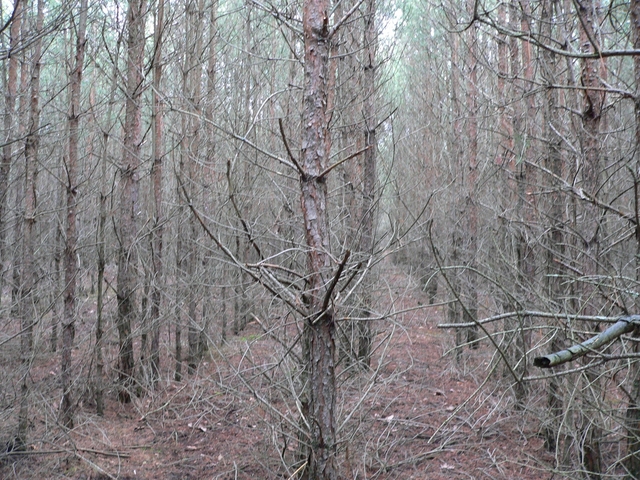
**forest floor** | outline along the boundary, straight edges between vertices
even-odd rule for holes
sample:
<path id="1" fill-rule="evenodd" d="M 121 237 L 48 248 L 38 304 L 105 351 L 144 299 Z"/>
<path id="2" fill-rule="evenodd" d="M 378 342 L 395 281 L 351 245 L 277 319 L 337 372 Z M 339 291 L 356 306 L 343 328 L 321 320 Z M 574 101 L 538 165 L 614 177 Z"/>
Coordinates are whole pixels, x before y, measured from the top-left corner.
<path id="1" fill-rule="evenodd" d="M 539 408 L 545 393 L 532 388 L 530 409 L 517 410 L 500 366 L 496 367 L 487 341 L 476 350 L 465 350 L 458 362 L 449 350 L 453 343 L 451 332 L 436 328 L 443 319 L 444 306 L 427 306 L 427 297 L 413 277 L 391 265 L 385 277 L 389 296 L 380 295 L 381 304 L 395 298 L 394 310 L 405 310 L 382 328 L 373 364 L 374 373 L 340 377 L 341 393 L 338 409 L 343 420 L 351 411 L 356 411 L 338 430 L 344 441 L 340 460 L 344 478 L 373 479 L 539 479 L 552 477 L 553 457 L 543 448 Z M 261 326 L 254 321 L 238 336 L 230 337 L 226 346 L 212 354 L 193 375 L 186 375 L 181 383 L 165 378 L 156 390 L 124 406 L 116 402 L 114 391 L 107 392 L 106 415 L 97 417 L 93 403 L 85 398 L 78 407 L 76 428 L 68 433 L 55 424 L 56 403 L 42 403 L 29 432 L 35 440 L 24 455 L 0 458 L 0 478 L 145 479 L 246 479 L 297 478 L 293 468 L 282 465 L 295 457 L 295 435 L 287 436 L 286 418 L 277 423 L 272 411 L 256 398 L 266 399 L 280 411 L 295 410 L 249 373 L 251 368 L 269 360 L 275 345 L 262 334 Z M 56 356 L 49 361 L 37 361 L 33 370 L 34 384 L 49 382 L 55 392 Z M 252 378 L 253 395 L 239 378 Z"/>

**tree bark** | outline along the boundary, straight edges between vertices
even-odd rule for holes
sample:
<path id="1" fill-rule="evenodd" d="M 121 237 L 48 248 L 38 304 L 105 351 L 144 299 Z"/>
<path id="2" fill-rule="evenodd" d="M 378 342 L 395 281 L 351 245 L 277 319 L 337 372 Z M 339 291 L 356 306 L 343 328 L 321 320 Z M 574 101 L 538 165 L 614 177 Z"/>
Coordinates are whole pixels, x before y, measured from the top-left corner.
<path id="1" fill-rule="evenodd" d="M 467 167 L 466 204 L 464 210 L 467 216 L 468 228 L 465 236 L 467 240 L 466 263 L 468 267 L 465 271 L 466 304 L 463 310 L 463 322 L 470 322 L 477 319 L 478 303 L 478 286 L 477 275 L 475 271 L 476 265 L 478 226 L 477 186 L 478 180 L 478 121 L 477 116 L 478 112 L 477 101 L 478 96 L 477 77 L 478 56 L 477 47 L 477 26 L 474 22 L 469 29 L 468 35 L 469 39 L 467 90 L 467 109 L 468 113 L 466 134 L 469 141 L 467 156 L 468 160 Z M 478 328 L 469 328 L 467 332 L 467 342 L 472 349 L 478 348 Z M 468 5 L 473 8 L 473 1 Z"/>
<path id="2" fill-rule="evenodd" d="M 597 196 L 600 185 L 600 127 L 605 96 L 599 74 L 600 67 L 604 65 L 605 59 L 584 59 L 582 63 L 581 79 L 583 100 L 581 141 L 582 147 L 582 172 L 583 188 L 593 196 Z M 598 272 L 599 244 L 601 213 L 597 207 L 591 203 L 580 205 L 583 212 L 582 225 L 577 227 L 583 239 L 582 268 L 585 277 L 580 288 L 585 303 L 580 308 L 587 315 L 595 315 L 598 309 L 596 304 L 598 296 L 593 282 Z M 585 425 L 580 435 L 584 440 L 582 451 L 582 462 L 590 478 L 599 478 L 602 471 L 602 458 L 600 446 L 601 429 L 592 421 L 593 415 L 588 411 L 582 411 Z M 598 49 L 596 30 L 599 20 L 600 0 L 584 0 L 575 3 L 582 26 L 580 31 L 581 49 L 582 53 L 592 53 Z M 591 387 L 584 393 L 589 396 L 593 390 L 598 391 L 599 376 L 595 366 L 586 370 L 586 377 Z M 585 409 L 599 400 L 597 393 L 595 398 L 585 399 Z"/>
<path id="3" fill-rule="evenodd" d="M 78 179 L 78 151 L 81 89 L 84 64 L 85 38 L 87 15 L 87 0 L 81 0 L 79 7 L 75 59 L 73 69 L 69 77 L 70 97 L 70 105 L 68 119 L 69 138 L 68 143 L 66 199 L 66 211 L 67 215 L 64 257 L 65 287 L 63 293 L 64 300 L 61 365 L 62 401 L 60 407 L 60 422 L 68 428 L 73 428 L 73 409 L 71 369 L 71 354 L 75 337 L 76 293 L 76 280 L 78 275 L 76 218 Z"/>
<path id="4" fill-rule="evenodd" d="M 7 80 L 5 94 L 4 129 L 2 155 L 0 163 L 0 300 L 1 300 L 5 274 L 9 267 L 6 241 L 6 215 L 7 195 L 9 188 L 9 178 L 13 154 L 13 143 L 16 137 L 15 108 L 18 89 L 18 71 L 20 64 L 20 54 L 16 51 L 21 41 L 22 16 L 27 6 L 27 0 L 14 0 L 14 7 L 13 20 L 10 27 Z"/>
<path id="5" fill-rule="evenodd" d="M 153 213 L 151 241 L 152 272 L 151 279 L 152 284 L 150 316 L 149 321 L 151 330 L 150 334 L 149 365 L 152 386 L 156 385 L 160 377 L 160 354 L 159 347 L 160 333 L 161 283 L 164 279 L 163 274 L 163 253 L 164 219 L 162 182 L 163 178 L 163 159 L 164 155 L 163 142 L 164 135 L 163 116 L 164 107 L 162 98 L 158 93 L 161 88 L 163 68 L 162 52 L 164 27 L 164 0 L 158 0 L 154 30 L 154 49 L 153 66 L 152 121 L 153 127 L 152 136 L 152 152 L 153 162 L 151 172 L 151 193 Z"/>
<path id="6" fill-rule="evenodd" d="M 35 261 L 35 226 L 37 218 L 37 199 L 36 195 L 38 154 L 40 138 L 39 132 L 40 114 L 40 79 L 42 44 L 40 33 L 43 27 L 44 8 L 42 0 L 38 0 L 36 19 L 36 40 L 33 46 L 33 50 L 31 68 L 29 110 L 27 132 L 24 149 L 25 155 L 25 173 L 24 228 L 22 242 L 22 279 L 20 291 L 21 348 L 22 360 L 22 381 L 20 389 L 20 404 L 17 445 L 25 445 L 28 427 L 29 391 L 29 374 L 33 351 L 33 328 L 37 314 L 35 307 L 36 284 Z"/>
<path id="7" fill-rule="evenodd" d="M 119 242 L 117 284 L 117 299 L 118 303 L 117 322 L 119 338 L 119 378 L 120 384 L 119 399 L 123 404 L 131 401 L 130 393 L 134 382 L 134 351 L 132 333 L 132 326 L 137 316 L 135 302 L 137 255 L 135 243 L 137 235 L 137 228 L 139 179 L 141 128 L 141 100 L 143 88 L 145 29 L 145 0 L 129 0 L 127 19 L 127 59 L 126 96 L 123 158 L 120 167 L 121 184 L 119 230 Z"/>
<path id="8" fill-rule="evenodd" d="M 564 272 L 563 268 L 564 246 L 564 201 L 560 186 L 556 180 L 550 179 L 552 186 L 546 208 L 549 220 L 551 224 L 546 237 L 547 247 L 546 257 L 547 281 L 547 297 L 560 303 L 565 299 L 566 295 L 565 287 L 561 279 Z M 561 146 L 562 140 L 558 133 L 559 124 L 558 113 L 558 91 L 552 86 L 556 84 L 556 56 L 553 52 L 543 51 L 542 74 L 546 87 L 544 110 L 544 118 L 546 127 L 544 131 L 547 143 L 544 164 L 547 169 L 559 178 L 562 178 L 562 157 Z M 560 380 L 555 377 L 550 379 L 549 384 L 547 404 L 551 417 L 544 428 L 546 448 L 551 451 L 556 451 L 563 406 L 563 399 L 560 390 Z M 557 4 L 556 0 L 547 0 L 543 3 L 542 16 L 543 32 L 548 38 L 552 38 L 552 16 Z M 554 351 L 562 349 L 562 339 L 559 332 L 553 338 L 551 347 Z"/>
<path id="9" fill-rule="evenodd" d="M 330 141 L 327 112 L 330 39 L 328 0 L 305 0 L 303 7 L 304 67 L 303 110 L 301 139 L 302 169 L 300 176 L 301 200 L 307 248 L 308 286 L 306 293 L 308 315 L 304 322 L 304 335 L 305 371 L 308 379 L 306 393 L 303 399 L 303 411 L 307 416 L 307 423 L 310 427 L 306 477 L 313 480 L 322 479 L 332 480 L 338 478 L 336 430 L 336 385 L 334 360 L 335 350 L 335 323 L 333 307 L 330 301 L 331 292 L 327 290 L 331 264 L 328 223 L 326 178 L 320 175 L 328 165 Z"/>
<path id="10" fill-rule="evenodd" d="M 462 129 L 462 121 L 460 92 L 461 86 L 459 48 L 459 35 L 452 33 L 451 46 L 451 56 L 452 72 L 450 80 L 450 100 L 452 107 L 452 131 L 449 137 L 449 149 L 452 153 L 450 160 L 454 176 L 451 180 L 456 181 L 463 177 L 461 161 L 463 150 L 460 140 L 463 134 Z M 463 322 L 461 301 L 459 301 L 461 278 L 459 270 L 455 268 L 447 272 L 447 283 L 451 292 L 452 296 L 447 306 L 447 320 L 451 323 L 459 323 Z M 450 266 L 455 266 L 459 264 L 462 247 L 462 234 L 460 230 L 459 222 L 454 222 L 451 226 L 448 254 L 448 261 Z M 464 329 L 457 329 L 455 332 L 456 358 L 457 363 L 461 361 L 463 352 L 462 347 L 464 343 L 463 335 Z M 457 218 L 461 213 L 460 200 L 456 198 L 451 204 L 450 217 Z"/>
<path id="11" fill-rule="evenodd" d="M 375 214 L 375 198 L 377 167 L 376 162 L 377 149 L 376 130 L 377 123 L 375 107 L 376 79 L 376 52 L 377 48 L 376 11 L 376 0 L 366 0 L 365 4 L 366 12 L 364 18 L 364 73 L 363 78 L 364 86 L 363 112 L 364 122 L 364 172 L 362 198 L 362 233 L 360 250 L 365 256 L 369 257 L 373 254 Z M 363 365 L 370 366 L 373 338 L 372 323 L 368 320 L 360 320 L 358 324 L 359 335 L 358 352 L 358 359 Z M 362 296 L 363 309 L 362 316 L 367 319 L 372 316 L 373 297 L 371 293 L 372 283 L 367 281 Z"/>
<path id="12" fill-rule="evenodd" d="M 625 424 L 627 431 L 627 458 L 625 462 L 628 480 L 640 478 L 640 361 L 636 360 L 631 363 L 629 376 L 632 380 L 629 402 L 627 406 Z M 640 56 L 634 56 L 635 92 L 634 102 L 635 124 L 635 171 L 634 176 L 635 218 L 640 218 L 640 115 Z M 640 49 L 640 0 L 630 0 L 631 33 L 634 49 Z M 640 223 L 636 222 L 635 241 L 636 245 L 635 266 L 635 280 L 640 283 Z M 634 352 L 638 353 L 640 349 L 639 343 L 635 341 L 633 346 Z"/>
<path id="13" fill-rule="evenodd" d="M 96 235 L 97 273 L 97 294 L 96 323 L 94 353 L 96 365 L 95 391 L 96 411 L 98 415 L 104 415 L 104 397 L 103 393 L 104 369 L 103 346 L 104 320 L 104 278 L 106 263 L 106 239 L 107 205 L 110 194 L 107 179 L 107 170 L 111 124 L 103 129 L 100 164 L 102 182 L 98 199 L 99 208 L 98 213 L 98 222 Z M 118 54 L 116 56 L 111 75 L 111 84 L 109 100 L 106 116 L 106 121 L 110 123 L 117 88 L 118 72 Z M 116 41 L 115 51 L 119 54 L 123 35 L 119 34 Z"/>

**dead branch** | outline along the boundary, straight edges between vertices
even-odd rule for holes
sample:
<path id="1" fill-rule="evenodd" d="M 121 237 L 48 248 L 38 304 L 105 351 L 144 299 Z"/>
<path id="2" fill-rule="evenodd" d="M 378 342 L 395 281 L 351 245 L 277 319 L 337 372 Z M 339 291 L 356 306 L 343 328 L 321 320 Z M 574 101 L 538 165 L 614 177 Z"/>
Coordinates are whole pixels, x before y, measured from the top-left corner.
<path id="1" fill-rule="evenodd" d="M 624 334 L 632 332 L 640 323 L 640 315 L 634 315 L 630 316 L 620 317 L 616 323 L 601 333 L 579 344 L 574 345 L 564 350 L 540 357 L 534 358 L 534 366 L 541 368 L 549 368 L 563 364 L 583 356 L 588 353 L 593 351 L 603 345 L 612 342 Z"/>

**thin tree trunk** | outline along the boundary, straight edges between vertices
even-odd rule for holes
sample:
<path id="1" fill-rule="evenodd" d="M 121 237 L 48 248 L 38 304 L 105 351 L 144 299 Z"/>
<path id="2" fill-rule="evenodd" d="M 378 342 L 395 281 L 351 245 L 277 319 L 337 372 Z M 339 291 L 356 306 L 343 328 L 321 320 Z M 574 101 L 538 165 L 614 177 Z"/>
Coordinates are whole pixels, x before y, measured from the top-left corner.
<path id="1" fill-rule="evenodd" d="M 466 204 L 464 209 L 468 219 L 468 226 L 465 236 L 468 242 L 466 255 L 467 259 L 467 268 L 465 272 L 465 289 L 467 293 L 463 315 L 463 322 L 472 322 L 477 319 L 478 301 L 478 283 L 475 271 L 476 265 L 478 225 L 478 209 L 476 195 L 478 179 L 478 138 L 477 99 L 478 95 L 477 80 L 477 25 L 473 24 L 469 29 L 469 67 L 467 87 L 467 106 L 468 114 L 466 135 L 469 140 L 467 165 L 468 169 L 466 191 Z M 467 341 L 470 348 L 478 348 L 478 327 L 467 328 Z"/>
<path id="2" fill-rule="evenodd" d="M 163 279 L 163 243 L 164 227 L 163 194 L 162 186 L 163 174 L 163 168 L 162 164 L 164 155 L 163 142 L 163 101 L 159 93 L 161 86 L 163 68 L 162 57 L 163 35 L 165 26 L 164 21 L 164 0 L 158 0 L 155 22 L 154 35 L 153 84 L 152 101 L 153 128 L 152 149 L 153 163 L 151 173 L 151 184 L 153 203 L 153 226 L 151 238 L 152 274 L 151 308 L 149 321 L 151 326 L 150 339 L 149 367 L 152 385 L 156 385 L 160 377 L 160 353 L 159 349 L 160 329 L 161 283 Z"/>
<path id="3" fill-rule="evenodd" d="M 627 456 L 625 463 L 627 474 L 626 478 L 630 480 L 640 478 L 640 360 L 631 361 L 629 376 L 632 380 L 630 396 L 626 412 L 625 424 L 627 432 Z M 634 56 L 635 92 L 634 104 L 635 122 L 635 171 L 634 182 L 635 218 L 640 218 L 640 179 L 638 175 L 640 171 L 640 56 Z M 640 0 L 630 0 L 631 33 L 634 49 L 640 49 Z M 636 251 L 635 260 L 635 281 L 640 284 L 640 223 L 635 224 L 635 247 Z M 633 342 L 634 352 L 638 353 L 640 347 L 638 342 Z"/>
<path id="4" fill-rule="evenodd" d="M 303 8 L 303 31 L 305 55 L 304 68 L 302 135 L 302 171 L 300 175 L 301 200 L 305 226 L 305 236 L 308 249 L 308 288 L 307 293 L 309 314 L 304 323 L 305 367 L 308 383 L 307 392 L 303 399 L 303 410 L 307 415 L 307 423 L 310 427 L 306 477 L 315 480 L 323 479 L 332 480 L 338 478 L 336 426 L 336 384 L 334 358 L 335 352 L 335 316 L 330 300 L 331 292 L 327 291 L 327 284 L 330 280 L 331 264 L 328 223 L 326 178 L 320 175 L 328 166 L 330 141 L 327 112 L 329 55 L 331 39 L 329 33 L 329 0 L 305 0 Z"/>
<path id="5" fill-rule="evenodd" d="M 599 70 L 605 59 L 582 59 L 581 85 L 587 88 L 582 90 L 583 99 L 581 140 L 583 160 L 582 169 L 583 187 L 595 197 L 599 190 L 600 162 L 600 142 L 599 133 L 605 96 L 599 76 Z M 583 225 L 579 226 L 585 250 L 583 256 L 582 268 L 586 278 L 581 287 L 585 305 L 581 306 L 581 311 L 588 315 L 597 315 L 597 298 L 593 281 L 597 273 L 597 261 L 599 254 L 600 211 L 594 205 L 587 203 L 581 206 L 584 210 Z M 590 478 L 600 478 L 602 470 L 602 457 L 600 445 L 601 430 L 591 419 L 595 417 L 588 411 L 582 411 L 585 425 L 581 433 L 584 443 L 581 449 L 582 462 Z M 596 29 L 599 20 L 600 0 L 586 0 L 575 4 L 582 19 L 582 28 L 580 32 L 581 48 L 582 53 L 593 53 L 598 46 L 591 42 L 597 42 Z M 591 386 L 583 395 L 591 395 L 592 388 L 600 392 L 597 367 L 591 367 L 586 372 L 586 378 Z M 584 399 L 585 409 L 598 402 L 598 394 L 596 398 Z"/>
<path id="6" fill-rule="evenodd" d="M 78 152 L 80 109 L 80 100 L 84 62 L 85 38 L 87 15 L 87 0 L 81 0 L 79 8 L 78 24 L 76 29 L 77 39 L 74 66 L 69 78 L 70 94 L 70 105 L 68 121 L 69 134 L 67 163 L 66 208 L 67 216 L 64 258 L 65 286 L 63 294 L 64 299 L 61 366 L 62 400 L 60 407 L 60 422 L 68 428 L 73 428 L 73 404 L 71 370 L 71 354 L 75 337 L 76 293 L 76 281 L 78 272 L 76 218 L 78 179 Z"/>
<path id="7" fill-rule="evenodd" d="M 202 63 L 200 59 L 202 54 L 203 34 L 204 0 L 189 0 L 186 5 L 186 48 L 183 73 L 183 83 L 186 96 L 185 109 L 195 114 L 185 119 L 181 152 L 185 175 L 182 179 L 186 188 L 190 191 L 190 197 L 193 202 L 199 195 L 195 187 L 201 183 L 199 178 L 197 165 L 199 161 L 201 148 L 200 123 L 199 117 L 202 100 Z M 186 275 L 184 279 L 186 285 L 187 327 L 187 341 L 188 345 L 187 358 L 188 373 L 193 374 L 198 363 L 199 341 L 200 330 L 197 318 L 198 297 L 199 291 L 196 278 L 199 253 L 197 238 L 198 238 L 199 226 L 194 216 L 190 215 L 188 219 L 188 227 L 179 233 L 185 235 L 185 240 L 182 244 L 185 250 L 184 257 Z"/>
<path id="8" fill-rule="evenodd" d="M 513 241 L 513 257 L 516 268 L 515 274 L 517 301 L 520 305 L 505 305 L 510 310 L 517 309 L 526 304 L 529 293 L 525 285 L 534 278 L 535 272 L 531 267 L 531 250 L 528 246 L 526 228 L 533 223 L 530 218 L 525 218 L 527 214 L 527 181 L 528 135 L 524 112 L 526 108 L 515 96 L 513 92 L 514 88 L 520 86 L 523 92 L 527 90 L 531 69 L 530 46 L 525 43 L 520 50 L 520 39 L 501 37 L 499 51 L 501 78 L 502 74 L 511 78 L 511 90 L 507 92 L 503 90 L 504 82 L 499 79 L 499 91 L 503 91 L 502 134 L 505 138 L 503 145 L 504 158 L 508 171 L 508 181 L 511 187 L 503 208 L 507 212 L 515 203 L 515 213 L 513 225 L 521 224 L 515 227 L 515 236 L 508 241 Z M 527 384 L 521 380 L 526 376 L 527 368 L 526 353 L 529 348 L 529 334 L 527 329 L 530 319 L 525 316 L 505 321 L 505 331 L 511 331 L 509 341 L 510 363 L 519 378 L 513 386 L 516 409 L 524 409 L 527 397 Z M 501 19 L 506 22 L 506 14 L 509 13 L 509 21 L 514 27 L 529 30 L 524 15 L 518 19 L 517 9 L 512 5 L 501 11 Z M 524 81 L 516 81 L 524 65 L 525 73 Z"/>
<path id="9" fill-rule="evenodd" d="M 59 292 L 65 289 L 61 283 L 63 278 L 61 270 L 62 258 L 64 248 L 63 243 L 64 222 L 60 217 L 56 216 L 56 227 L 53 261 L 53 280 L 54 288 L 51 295 L 52 313 L 50 340 L 50 348 L 51 352 L 56 353 L 58 346 L 58 330 L 62 317 L 61 306 L 61 302 L 59 298 Z M 62 193 L 62 189 L 58 189 L 56 203 L 59 212 L 64 212 L 66 201 L 66 195 Z"/>
<path id="10" fill-rule="evenodd" d="M 107 194 L 103 191 L 100 195 L 99 200 L 99 212 L 97 234 L 97 300 L 97 311 L 95 337 L 94 354 L 96 365 L 95 391 L 96 413 L 101 416 L 104 415 L 104 397 L 103 393 L 104 373 L 104 363 L 102 347 L 104 324 L 103 326 L 104 294 L 105 250 L 105 235 Z M 102 162 L 102 178 L 105 179 L 106 161 L 103 155 Z M 104 150 L 106 151 L 106 137 Z"/>
<path id="11" fill-rule="evenodd" d="M 462 138 L 461 103 L 459 90 L 461 86 L 459 52 L 459 35 L 453 34 L 451 49 L 452 74 L 450 80 L 450 98 L 453 120 L 453 132 L 449 139 L 450 150 L 452 154 L 450 160 L 456 181 L 461 181 L 463 174 L 460 163 L 462 156 L 462 148 L 460 140 Z M 460 290 L 460 274 L 458 269 L 454 269 L 447 272 L 447 280 L 452 296 L 447 306 L 447 318 L 450 323 L 462 323 L 462 308 L 459 300 Z M 448 253 L 448 260 L 450 265 L 457 266 L 460 260 L 460 251 L 462 247 L 462 236 L 458 222 L 453 222 L 450 235 L 450 245 Z M 464 343 L 463 335 L 464 329 L 457 329 L 455 333 L 456 357 L 457 362 L 461 362 L 463 352 L 462 347 Z M 460 213 L 459 200 L 455 199 L 451 204 L 450 218 L 457 218 Z"/>
<path id="12" fill-rule="evenodd" d="M 376 5 L 375 0 L 365 0 L 366 12 L 364 18 L 365 25 L 364 34 L 364 101 L 363 106 L 364 128 L 364 145 L 366 149 L 364 153 L 364 173 L 362 206 L 363 218 L 362 225 L 361 252 L 370 257 L 373 253 L 374 226 L 375 220 L 375 198 L 377 167 L 376 162 L 377 149 L 376 130 L 377 123 L 375 107 L 376 79 L 376 67 L 377 33 L 375 20 L 376 14 Z M 373 338 L 372 323 L 368 320 L 363 320 L 358 323 L 359 336 L 358 351 L 358 359 L 363 365 L 370 366 Z M 373 305 L 372 282 L 367 282 L 362 297 L 363 309 L 362 316 L 370 319 Z"/>
<path id="13" fill-rule="evenodd" d="M 551 223 L 547 236 L 546 266 L 547 292 L 547 298 L 562 302 L 566 296 L 565 287 L 562 281 L 563 268 L 562 261 L 557 261 L 564 258 L 564 200 L 560 187 L 554 179 L 549 179 L 552 185 L 552 189 L 547 202 L 547 214 Z M 544 162 L 546 168 L 558 177 L 562 177 L 562 155 L 561 148 L 562 140 L 558 133 L 559 123 L 558 112 L 559 108 L 557 90 L 550 87 L 556 84 L 556 56 L 553 52 L 543 51 L 542 75 L 547 86 L 544 105 L 545 135 L 547 142 L 547 150 Z M 554 377 L 549 380 L 548 397 L 547 401 L 550 417 L 544 429 L 545 445 L 549 451 L 556 451 L 561 417 L 563 410 L 563 398 L 561 390 L 561 379 Z M 557 5 L 556 0 L 547 0 L 543 3 L 542 16 L 542 23 L 544 27 L 544 34 L 551 38 L 552 32 L 552 14 Z M 552 351 L 560 349 L 563 344 L 560 331 L 558 331 L 551 342 Z"/>
<path id="14" fill-rule="evenodd" d="M 12 279 L 11 288 L 11 314 L 18 319 L 22 315 L 20 311 L 23 282 L 23 254 L 24 242 L 22 241 L 24 233 L 24 199 L 25 181 L 15 181 L 15 213 L 13 229 L 13 259 L 11 275 Z M 17 119 L 17 134 L 15 138 L 25 138 L 28 132 L 27 126 L 29 121 L 28 117 L 29 107 L 28 103 L 29 95 L 23 94 L 19 96 Z M 29 85 L 30 69 L 23 53 L 21 59 L 19 92 L 27 92 Z M 24 16 L 21 28 L 21 38 L 27 38 L 29 26 L 28 6 L 25 0 L 24 5 Z M 19 179 L 26 174 L 26 162 L 13 162 L 16 173 L 14 178 Z"/>
<path id="15" fill-rule="evenodd" d="M 515 218 L 507 218 L 507 227 L 499 245 L 517 269 L 521 266 L 518 261 L 519 248 L 518 233 L 512 226 L 512 219 L 514 224 L 519 220 L 521 202 L 518 201 L 517 179 L 515 155 L 514 131 L 518 131 L 519 123 L 518 115 L 514 110 L 516 104 L 513 100 L 510 88 L 506 84 L 505 79 L 510 77 L 509 60 L 511 60 L 512 74 L 514 78 L 519 72 L 518 44 L 514 42 L 509 44 L 506 35 L 499 35 L 497 39 L 498 61 L 498 73 L 497 88 L 499 104 L 500 131 L 499 129 L 500 144 L 497 154 L 497 164 L 501 167 L 504 180 L 504 190 L 501 196 L 502 202 L 502 211 L 507 212 L 516 204 Z M 506 333 L 504 337 L 506 358 L 509 364 L 504 366 L 503 376 L 508 377 L 512 374 L 510 369 L 517 365 L 521 359 L 521 352 L 518 347 L 517 340 L 520 336 L 518 329 L 518 317 L 504 320 L 504 329 Z M 514 294 L 502 299 L 503 311 L 511 311 L 518 308 L 513 303 Z M 499 7 L 499 20 L 501 24 L 507 24 L 507 4 Z M 522 404 L 521 391 L 522 382 L 517 382 L 514 389 L 516 397 L 516 404 Z M 520 272 L 515 271 L 513 277 L 508 271 L 505 278 L 510 279 L 514 277 L 518 278 Z M 510 16 L 510 22 L 516 20 Z M 520 284 L 516 281 L 516 288 Z"/>
<path id="16" fill-rule="evenodd" d="M 210 10 L 208 24 L 209 28 L 207 44 L 208 48 L 208 55 L 206 71 L 205 115 L 209 121 L 205 125 L 207 169 L 206 175 L 209 187 L 212 192 L 217 180 L 216 170 L 217 166 L 215 136 L 215 130 L 211 124 L 214 118 L 214 102 L 216 89 L 217 43 L 218 30 L 217 26 L 218 0 L 211 0 L 208 6 Z M 203 286 L 203 328 L 200 335 L 200 350 L 199 354 L 201 358 L 209 350 L 209 330 L 211 322 L 205 314 L 205 307 L 213 319 L 215 310 L 213 306 L 217 299 L 213 292 L 215 281 L 220 278 L 219 271 L 212 260 L 205 260 L 204 270 L 207 278 L 211 279 L 206 286 Z M 226 290 L 224 286 L 221 290 L 221 340 L 224 341 L 222 336 L 226 334 L 226 315 L 225 311 L 226 301 Z M 217 206 L 217 196 L 211 195 L 206 206 L 209 213 L 213 213 Z M 223 283 L 225 280 L 224 272 L 222 273 Z"/>
<path id="17" fill-rule="evenodd" d="M 121 186 L 120 202 L 118 267 L 117 282 L 117 296 L 118 304 L 117 323 L 119 338 L 119 379 L 120 383 L 119 400 L 123 403 L 130 402 L 131 388 L 134 382 L 134 351 L 132 333 L 132 327 L 136 318 L 136 308 L 135 301 L 137 256 L 135 243 L 137 235 L 138 202 L 141 128 L 141 104 L 143 85 L 145 30 L 145 0 L 129 0 L 127 19 L 128 36 L 127 41 L 127 68 L 123 158 L 120 166 Z"/>
<path id="18" fill-rule="evenodd" d="M 96 243 L 97 251 L 97 305 L 94 353 L 96 364 L 95 393 L 97 415 L 104 415 L 104 360 L 103 356 L 104 310 L 104 276 L 106 264 L 106 238 L 107 204 L 110 193 L 107 178 L 107 172 L 110 132 L 111 126 L 109 125 L 103 130 L 100 164 L 102 182 L 99 197 L 99 211 Z M 117 55 L 116 62 L 113 66 L 111 77 L 111 87 L 109 101 L 106 116 L 107 122 L 110 122 L 117 88 L 118 72 Z M 119 53 L 123 35 L 118 34 L 115 51 Z"/>
<path id="19" fill-rule="evenodd" d="M 39 134 L 40 112 L 40 78 L 42 43 L 42 37 L 38 34 L 42 31 L 44 14 L 43 5 L 43 0 L 38 0 L 37 6 L 36 27 L 37 40 L 34 42 L 31 70 L 28 130 L 25 142 L 25 187 L 24 210 L 23 255 L 22 262 L 23 270 L 20 300 L 21 337 L 22 371 L 23 376 L 20 391 L 20 406 L 17 443 L 23 446 L 26 442 L 28 423 L 29 393 L 29 374 L 33 351 L 33 328 L 37 314 L 35 307 L 36 302 L 35 245 L 35 227 L 37 216 L 37 202 L 36 195 L 38 154 L 40 138 Z"/>
<path id="20" fill-rule="evenodd" d="M 7 195 L 9 188 L 9 179 L 13 153 L 13 141 L 17 138 L 15 120 L 16 114 L 15 109 L 18 87 L 18 69 L 20 65 L 20 54 L 13 52 L 20 46 L 21 38 L 22 18 L 27 6 L 27 0 L 14 0 L 14 9 L 13 20 L 10 27 L 9 51 L 7 81 L 5 93 L 4 129 L 2 155 L 0 163 L 0 298 L 1 300 L 5 274 L 9 267 L 6 235 L 7 223 L 5 218 L 6 214 Z"/>
<path id="21" fill-rule="evenodd" d="M 178 232 L 176 240 L 175 267 L 175 286 L 174 323 L 175 360 L 174 381 L 182 381 L 182 364 L 183 360 L 182 349 L 182 324 L 185 289 L 183 284 L 185 277 L 183 270 L 184 265 L 183 236 L 181 232 Z M 179 229 L 183 229 L 186 210 L 184 203 L 180 201 L 181 197 L 181 191 L 176 191 L 179 203 L 178 210 L 178 219 L 184 221 L 179 225 Z M 179 162 L 179 174 L 180 178 L 184 178 L 185 169 L 183 160 L 181 155 Z M 183 117 L 183 132 L 185 120 Z"/>

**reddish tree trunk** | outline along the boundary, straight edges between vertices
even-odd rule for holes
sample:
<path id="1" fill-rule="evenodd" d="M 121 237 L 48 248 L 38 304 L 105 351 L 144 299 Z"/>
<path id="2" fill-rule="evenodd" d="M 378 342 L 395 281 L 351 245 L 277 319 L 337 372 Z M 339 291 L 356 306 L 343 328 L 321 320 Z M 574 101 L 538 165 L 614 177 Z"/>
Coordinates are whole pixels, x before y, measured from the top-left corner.
<path id="1" fill-rule="evenodd" d="M 301 142 L 302 170 L 300 177 L 301 199 L 305 228 L 305 236 L 308 249 L 308 289 L 306 295 L 309 314 L 305 320 L 304 331 L 306 370 L 308 385 L 302 408 L 310 427 L 306 477 L 310 479 L 334 479 L 338 477 L 335 415 L 336 401 L 336 387 L 334 357 L 335 351 L 335 335 L 334 313 L 331 307 L 326 308 L 325 296 L 330 279 L 331 269 L 327 206 L 327 181 L 321 174 L 328 165 L 330 141 L 327 112 L 330 44 L 329 19 L 329 0 L 305 0 L 303 8 L 303 29 L 305 56 L 304 71 L 302 138 Z"/>

